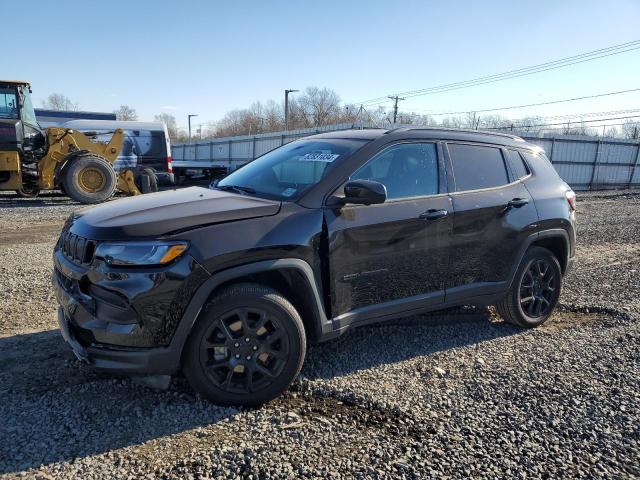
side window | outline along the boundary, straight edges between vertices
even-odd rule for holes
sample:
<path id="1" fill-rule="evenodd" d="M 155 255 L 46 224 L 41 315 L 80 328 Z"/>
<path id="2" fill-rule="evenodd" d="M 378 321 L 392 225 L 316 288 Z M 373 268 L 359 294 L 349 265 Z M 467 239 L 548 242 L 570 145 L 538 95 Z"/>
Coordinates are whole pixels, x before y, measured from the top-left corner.
<path id="1" fill-rule="evenodd" d="M 11 88 L 6 89 L 4 88 L 0 88 L 0 118 L 17 118 L 18 114 L 18 108 L 16 90 Z"/>
<path id="2" fill-rule="evenodd" d="M 436 143 L 407 143 L 392 146 L 379 153 L 351 176 L 351 180 L 361 179 L 372 180 L 382 183 L 386 186 L 388 199 L 397 199 L 418 196 L 433 195 L 439 193 L 438 184 L 438 164 Z"/>
<path id="3" fill-rule="evenodd" d="M 496 187 L 502 185 L 509 184 L 509 178 L 500 148 L 461 144 L 448 144 L 456 186 L 456 191 L 462 191 Z"/>
<path id="4" fill-rule="evenodd" d="M 511 168 L 516 178 L 520 179 L 526 177 L 530 173 L 523 159 L 518 151 L 513 150 L 509 150 L 509 160 Z"/>

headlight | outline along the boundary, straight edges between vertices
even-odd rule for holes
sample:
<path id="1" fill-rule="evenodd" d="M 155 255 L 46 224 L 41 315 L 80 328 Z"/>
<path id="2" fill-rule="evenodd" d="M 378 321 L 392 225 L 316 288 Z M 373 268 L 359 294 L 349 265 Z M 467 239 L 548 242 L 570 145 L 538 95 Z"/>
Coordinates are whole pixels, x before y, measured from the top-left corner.
<path id="1" fill-rule="evenodd" d="M 108 242 L 99 244 L 94 255 L 103 260 L 109 265 L 120 266 L 155 265 L 163 265 L 169 263 L 184 253 L 188 248 L 188 244 L 184 242 L 131 242 L 113 243 Z"/>

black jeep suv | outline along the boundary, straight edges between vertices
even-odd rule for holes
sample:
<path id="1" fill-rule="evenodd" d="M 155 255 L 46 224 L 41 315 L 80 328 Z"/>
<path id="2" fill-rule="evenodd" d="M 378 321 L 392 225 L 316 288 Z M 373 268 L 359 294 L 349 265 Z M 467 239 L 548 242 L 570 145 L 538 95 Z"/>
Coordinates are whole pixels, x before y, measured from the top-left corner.
<path id="1" fill-rule="evenodd" d="M 312 136 L 275 149 L 226 177 L 214 189 L 190 188 L 119 200 L 74 213 L 66 223 L 54 252 L 54 282 L 60 307 L 59 322 L 64 337 L 79 358 L 99 368 L 131 373 L 174 374 L 182 370 L 193 387 L 203 396 L 221 404 L 259 405 L 284 391 L 302 368 L 307 343 L 332 339 L 352 327 L 459 305 L 495 305 L 505 321 L 531 328 L 546 322 L 554 309 L 575 250 L 575 196 L 539 148 L 515 136 L 485 132 L 418 128 L 414 129 L 340 131 Z"/>

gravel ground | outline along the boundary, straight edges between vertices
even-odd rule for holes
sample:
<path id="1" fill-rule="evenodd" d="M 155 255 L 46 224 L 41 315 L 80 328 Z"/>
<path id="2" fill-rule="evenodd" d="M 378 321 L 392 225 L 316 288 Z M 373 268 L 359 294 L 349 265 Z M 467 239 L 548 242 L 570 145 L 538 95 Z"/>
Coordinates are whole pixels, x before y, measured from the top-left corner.
<path id="1" fill-rule="evenodd" d="M 545 477 L 640 477 L 640 192 L 596 192 L 579 194 L 579 240 L 577 264 L 565 283 L 561 308 L 546 325 L 531 332 L 509 326 L 485 310 L 471 315 L 432 315 L 356 330 L 332 342 L 311 348 L 301 377 L 283 397 L 255 411 L 221 408 L 198 400 L 183 379 L 175 379 L 168 390 L 156 391 L 135 380 L 99 374 L 75 360 L 55 329 L 55 302 L 49 286 L 52 246 L 65 217 L 78 206 L 54 194 L 32 201 L 0 194 L 0 419 L 0 475 L 9 477 L 70 478 L 172 478 L 395 477 Z"/>

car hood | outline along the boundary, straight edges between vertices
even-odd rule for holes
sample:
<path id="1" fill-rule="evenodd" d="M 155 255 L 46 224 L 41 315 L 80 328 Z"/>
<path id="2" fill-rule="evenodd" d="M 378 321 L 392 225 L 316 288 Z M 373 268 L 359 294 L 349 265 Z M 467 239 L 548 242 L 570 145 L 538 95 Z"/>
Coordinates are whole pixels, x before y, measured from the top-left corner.
<path id="1" fill-rule="evenodd" d="M 122 239 L 134 237 L 156 237 L 201 226 L 278 214 L 281 202 L 199 187 L 192 187 L 183 189 L 154 193 L 116 200 L 75 212 L 71 230 L 78 235 L 98 240 L 109 239 Z"/>

